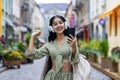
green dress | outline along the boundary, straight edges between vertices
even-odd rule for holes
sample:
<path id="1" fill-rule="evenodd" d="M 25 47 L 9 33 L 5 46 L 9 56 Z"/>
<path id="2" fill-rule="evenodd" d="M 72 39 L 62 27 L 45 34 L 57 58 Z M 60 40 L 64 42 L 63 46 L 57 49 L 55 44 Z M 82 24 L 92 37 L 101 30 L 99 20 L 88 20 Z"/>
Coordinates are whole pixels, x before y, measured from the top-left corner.
<path id="1" fill-rule="evenodd" d="M 71 54 L 72 54 L 72 49 L 68 43 L 67 44 L 66 39 L 63 40 L 65 41 L 63 41 L 61 49 L 58 49 L 58 47 L 55 39 L 52 43 L 52 41 L 49 43 L 44 44 L 41 48 L 37 49 L 35 49 L 29 54 L 27 54 L 27 57 L 33 59 L 39 59 L 47 55 L 50 55 L 52 60 L 52 61 L 56 62 L 56 69 L 52 69 L 49 71 L 48 72 L 45 77 L 45 80 L 73 80 L 72 77 L 73 77 L 72 73 L 73 75 L 72 71 L 61 71 L 61 69 L 63 65 L 63 60 L 67 60 L 69 63 L 73 65 L 74 64 L 79 62 L 79 57 L 78 53 L 79 55 L 78 46 L 76 52 L 74 59 Z"/>

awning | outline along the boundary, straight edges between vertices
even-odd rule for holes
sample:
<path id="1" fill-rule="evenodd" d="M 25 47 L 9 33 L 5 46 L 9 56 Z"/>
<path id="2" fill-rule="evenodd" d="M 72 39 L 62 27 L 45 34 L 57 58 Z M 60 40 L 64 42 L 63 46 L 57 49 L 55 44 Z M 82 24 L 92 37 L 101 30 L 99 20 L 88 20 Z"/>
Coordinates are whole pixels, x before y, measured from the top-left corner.
<path id="1" fill-rule="evenodd" d="M 111 14 L 119 7 L 120 7 L 120 4 L 118 5 L 113 8 L 109 10 L 104 12 L 98 16 L 98 18 L 102 18 Z"/>
<path id="2" fill-rule="evenodd" d="M 100 16 L 99 14 L 98 18 L 102 18 L 109 15 L 113 13 L 113 10 L 108 10 L 110 11 L 103 12 Z"/>
<path id="3" fill-rule="evenodd" d="M 2 18 L 4 23 L 5 23 L 5 22 L 9 25 L 13 27 L 13 28 L 16 27 L 11 20 L 10 20 L 6 18 Z M 4 24 L 4 25 L 5 25 L 6 24 Z"/>

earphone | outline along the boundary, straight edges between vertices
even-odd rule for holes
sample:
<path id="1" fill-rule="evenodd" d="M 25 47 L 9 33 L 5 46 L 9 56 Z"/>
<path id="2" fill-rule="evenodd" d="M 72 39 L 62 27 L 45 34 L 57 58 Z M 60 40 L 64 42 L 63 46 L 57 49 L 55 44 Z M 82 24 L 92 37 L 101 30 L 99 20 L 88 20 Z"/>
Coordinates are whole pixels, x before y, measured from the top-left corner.
<path id="1" fill-rule="evenodd" d="M 64 25 L 65 23 L 65 29 L 67 29 L 69 25 L 68 24 L 67 20 L 62 16 L 65 20 Z M 51 32 L 55 32 L 52 26 L 48 26 L 49 31 Z"/>
<path id="2" fill-rule="evenodd" d="M 53 26 L 49 26 L 48 28 L 50 32 L 54 32 L 53 28 L 51 27 Z"/>

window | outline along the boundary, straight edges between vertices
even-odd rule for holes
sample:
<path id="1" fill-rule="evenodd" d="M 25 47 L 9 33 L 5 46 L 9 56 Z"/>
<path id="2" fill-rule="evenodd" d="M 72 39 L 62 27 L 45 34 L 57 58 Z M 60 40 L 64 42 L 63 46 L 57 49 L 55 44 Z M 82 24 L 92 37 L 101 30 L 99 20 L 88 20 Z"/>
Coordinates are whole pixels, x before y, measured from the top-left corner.
<path id="1" fill-rule="evenodd" d="M 106 9 L 105 10 L 105 5 L 102 5 L 102 11 L 103 13 Z"/>

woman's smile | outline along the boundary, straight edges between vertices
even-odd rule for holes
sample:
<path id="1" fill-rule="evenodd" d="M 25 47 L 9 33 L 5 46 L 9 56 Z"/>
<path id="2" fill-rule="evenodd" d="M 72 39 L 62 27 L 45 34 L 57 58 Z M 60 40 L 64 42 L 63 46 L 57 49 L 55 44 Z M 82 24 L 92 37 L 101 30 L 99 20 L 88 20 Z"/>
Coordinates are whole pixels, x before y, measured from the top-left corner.
<path id="1" fill-rule="evenodd" d="M 64 30 L 64 27 L 61 26 L 56 28 L 57 31 L 60 31 Z"/>

